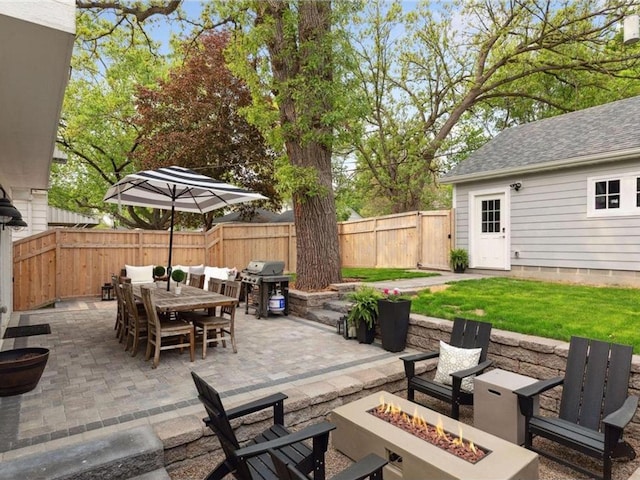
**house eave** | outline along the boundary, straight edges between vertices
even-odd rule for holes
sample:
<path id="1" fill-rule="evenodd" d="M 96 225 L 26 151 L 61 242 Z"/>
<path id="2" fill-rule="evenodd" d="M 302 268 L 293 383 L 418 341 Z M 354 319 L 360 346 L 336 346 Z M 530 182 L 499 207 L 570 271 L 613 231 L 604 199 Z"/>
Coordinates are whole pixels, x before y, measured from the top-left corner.
<path id="1" fill-rule="evenodd" d="M 629 160 L 636 158 L 640 158 L 640 147 L 636 148 L 621 150 L 617 151 L 569 158 L 564 160 L 559 160 L 499 170 L 478 172 L 465 175 L 459 175 L 448 177 L 441 177 L 439 180 L 441 184 L 452 184 L 486 180 L 530 173 L 535 173 L 579 166 L 583 166 L 601 163 Z"/>

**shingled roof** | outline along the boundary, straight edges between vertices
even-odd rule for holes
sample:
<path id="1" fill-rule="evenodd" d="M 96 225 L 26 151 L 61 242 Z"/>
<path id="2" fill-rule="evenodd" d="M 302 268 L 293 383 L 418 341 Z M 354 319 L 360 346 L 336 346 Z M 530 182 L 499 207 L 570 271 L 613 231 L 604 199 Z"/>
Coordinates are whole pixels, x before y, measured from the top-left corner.
<path id="1" fill-rule="evenodd" d="M 626 158 L 640 157 L 640 96 L 634 97 L 510 128 L 503 131 L 456 166 L 440 179 L 444 183 L 456 183 L 469 180 L 533 171 Z"/>

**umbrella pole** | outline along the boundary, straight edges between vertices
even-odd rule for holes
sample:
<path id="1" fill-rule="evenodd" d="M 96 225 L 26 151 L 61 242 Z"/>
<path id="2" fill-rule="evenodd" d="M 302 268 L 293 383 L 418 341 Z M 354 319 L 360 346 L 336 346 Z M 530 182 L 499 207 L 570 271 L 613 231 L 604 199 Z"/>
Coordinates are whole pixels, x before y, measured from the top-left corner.
<path id="1" fill-rule="evenodd" d="M 172 269 L 171 264 L 172 266 L 172 256 L 173 234 L 174 225 L 175 205 L 175 200 L 173 200 L 172 203 L 171 215 L 170 232 L 169 249 L 168 264 L 167 273 L 168 271 L 167 286 L 167 291 L 171 290 L 170 289 L 170 285 Z"/>

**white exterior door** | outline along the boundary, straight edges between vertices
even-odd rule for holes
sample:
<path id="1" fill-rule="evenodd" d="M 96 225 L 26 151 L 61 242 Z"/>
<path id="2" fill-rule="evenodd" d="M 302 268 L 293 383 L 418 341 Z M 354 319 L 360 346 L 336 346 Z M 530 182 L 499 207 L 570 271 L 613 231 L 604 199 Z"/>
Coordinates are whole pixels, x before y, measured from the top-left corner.
<path id="1" fill-rule="evenodd" d="M 494 193 L 478 193 L 470 197 L 471 206 L 470 239 L 470 267 L 475 268 L 500 269 L 509 269 L 508 244 L 508 214 L 507 195 L 504 191 Z"/>

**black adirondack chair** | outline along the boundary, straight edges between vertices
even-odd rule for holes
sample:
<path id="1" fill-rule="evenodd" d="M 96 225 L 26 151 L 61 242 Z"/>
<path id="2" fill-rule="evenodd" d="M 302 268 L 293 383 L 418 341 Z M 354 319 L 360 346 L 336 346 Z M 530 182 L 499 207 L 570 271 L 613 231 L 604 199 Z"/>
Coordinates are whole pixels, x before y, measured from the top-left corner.
<path id="1" fill-rule="evenodd" d="M 492 361 L 486 359 L 492 327 L 490 323 L 459 318 L 455 317 L 449 344 L 459 348 L 482 348 L 478 366 L 452 373 L 452 386 L 436 382 L 422 375 L 416 375 L 415 362 L 437 358 L 440 352 L 430 352 L 401 357 L 404 363 L 404 367 L 408 385 L 407 400 L 414 401 L 416 391 L 429 395 L 443 401 L 451 403 L 451 417 L 457 420 L 459 416 L 459 409 L 461 405 L 473 405 L 473 393 L 461 389 L 462 380 L 467 377 L 481 373 L 491 365 Z"/>
<path id="2" fill-rule="evenodd" d="M 199 397 L 209 416 L 202 421 L 217 435 L 225 454 L 225 460 L 209 473 L 206 480 L 219 480 L 232 473 L 236 479 L 247 480 L 262 479 L 277 480 L 278 476 L 268 451 L 272 449 L 281 451 L 287 461 L 306 474 L 313 473 L 313 480 L 324 480 L 325 476 L 324 456 L 328 448 L 329 432 L 337 427 L 329 422 L 322 422 L 292 433 L 284 427 L 284 399 L 288 398 L 280 392 L 226 411 L 217 391 L 195 373 L 191 372 Z M 274 416 L 273 425 L 254 437 L 247 446 L 241 448 L 229 421 L 268 408 L 273 408 Z M 303 441 L 312 439 L 312 447 Z"/>
<path id="3" fill-rule="evenodd" d="M 331 478 L 331 480 L 363 480 L 367 479 L 374 480 L 383 480 L 382 469 L 389 462 L 374 454 L 370 454 L 359 461 L 351 465 L 336 475 Z M 280 451 L 270 450 L 269 453 L 276 468 L 279 480 L 309 480 L 309 478 L 288 462 L 287 458 Z"/>
<path id="4" fill-rule="evenodd" d="M 533 436 L 543 437 L 585 454 L 603 461 L 602 479 L 607 480 L 611 479 L 612 458 L 635 458 L 635 451 L 622 439 L 624 427 L 630 422 L 638 407 L 638 396 L 627 396 L 633 347 L 578 337 L 571 337 L 565 376 L 541 381 L 515 391 L 518 397 L 521 412 L 525 417 L 525 447 L 584 474 L 598 478 L 597 474 L 557 456 L 533 446 Z M 563 385 L 560 407 L 558 417 L 543 417 L 533 413 L 534 396 L 559 385 Z"/>

